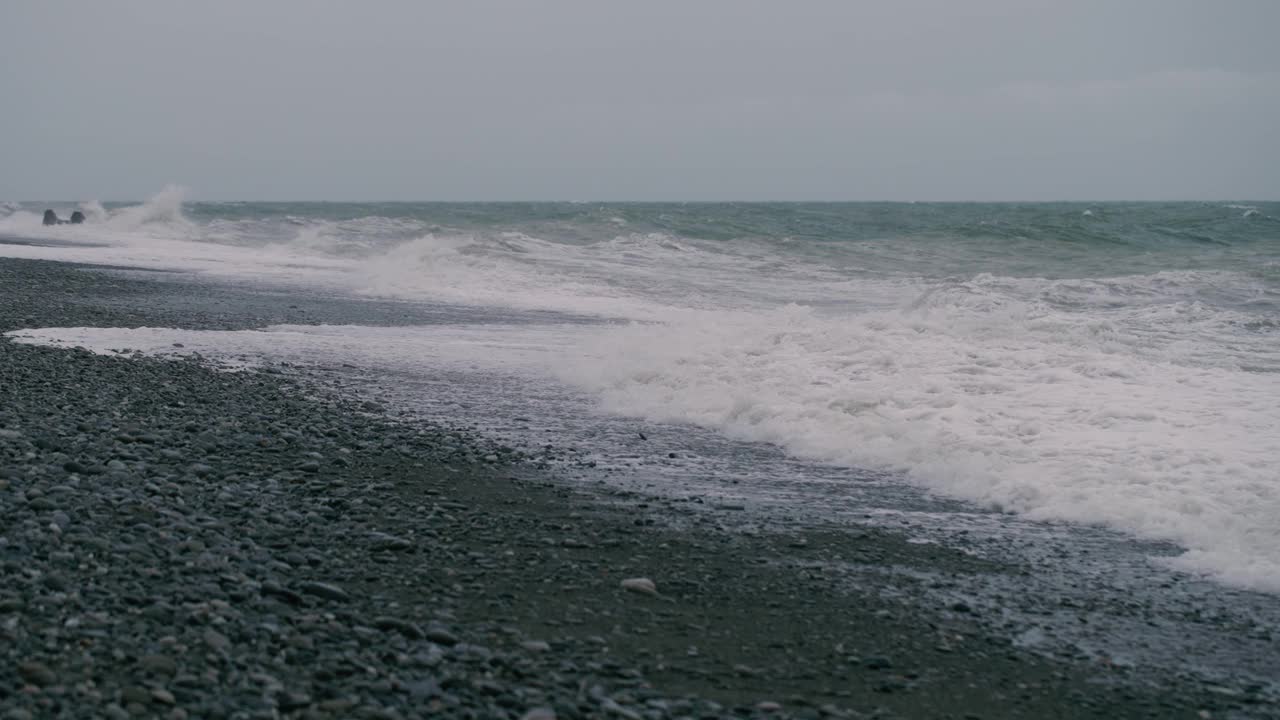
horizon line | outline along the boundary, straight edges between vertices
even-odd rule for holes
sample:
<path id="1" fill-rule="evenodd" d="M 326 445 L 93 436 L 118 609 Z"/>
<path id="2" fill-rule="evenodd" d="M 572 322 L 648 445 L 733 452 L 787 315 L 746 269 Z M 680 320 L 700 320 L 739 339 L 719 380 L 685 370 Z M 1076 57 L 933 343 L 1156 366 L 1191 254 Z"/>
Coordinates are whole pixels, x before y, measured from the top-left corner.
<path id="1" fill-rule="evenodd" d="M 906 200 L 868 199 L 692 199 L 677 200 L 669 199 L 635 200 L 629 199 L 383 199 L 200 199 L 184 200 L 183 203 L 237 203 L 388 204 L 700 204 L 1018 204 L 1041 203 L 1079 204 L 1196 203 L 1245 202 L 1274 203 L 1280 199 L 1238 198 L 1111 199 L 1010 199 L 990 200 L 928 199 Z M 139 203 L 148 202 L 149 198 L 72 200 L 64 199 L 36 199 L 11 201 L 22 204 L 99 202 L 104 203 Z"/>

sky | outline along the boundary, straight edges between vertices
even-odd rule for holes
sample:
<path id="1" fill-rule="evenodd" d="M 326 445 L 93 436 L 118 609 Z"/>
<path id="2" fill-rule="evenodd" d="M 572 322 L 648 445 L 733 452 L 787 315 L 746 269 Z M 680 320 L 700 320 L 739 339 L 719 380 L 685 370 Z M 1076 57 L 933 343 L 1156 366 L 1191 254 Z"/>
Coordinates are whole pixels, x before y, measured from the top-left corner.
<path id="1" fill-rule="evenodd" d="M 118 1 L 8 0 L 0 30 L 0 200 L 140 199 L 173 182 L 188 187 L 193 200 L 1020 200 L 1280 199 L 1280 3 L 1273 0 L 885 0 L 630 0 L 402 0 Z"/>

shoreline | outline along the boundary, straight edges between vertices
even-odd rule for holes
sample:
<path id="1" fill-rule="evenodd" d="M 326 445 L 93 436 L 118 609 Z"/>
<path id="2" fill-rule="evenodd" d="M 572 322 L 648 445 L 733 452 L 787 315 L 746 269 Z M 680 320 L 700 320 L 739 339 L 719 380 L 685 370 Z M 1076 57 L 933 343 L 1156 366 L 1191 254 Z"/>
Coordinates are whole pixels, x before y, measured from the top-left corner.
<path id="1" fill-rule="evenodd" d="M 553 708 L 557 717 L 1205 717 L 1266 717 L 1278 709 L 1255 682 L 1213 686 L 1178 676 L 1151 678 L 1123 665 L 1049 658 L 1015 645 L 977 609 L 958 602 L 927 611 L 882 592 L 894 588 L 850 586 L 842 564 L 896 567 L 970 577 L 1028 572 L 883 529 L 793 526 L 744 534 L 726 527 L 729 515 L 690 509 L 696 503 L 573 482 L 555 469 L 540 471 L 464 432 L 387 420 L 374 405 L 319 390 L 319 376 L 304 370 L 220 373 L 198 362 L 100 356 L 0 342 L 0 556 L 8 588 L 0 591 L 0 633 L 7 678 L 0 688 L 0 717 L 234 717 L 519 717 L 536 708 Z M 0 332 L 26 327 L 155 325 L 217 329 L 357 319 L 366 324 L 422 322 L 430 313 L 402 303 L 349 303 L 218 287 L 205 294 L 188 282 L 43 262 L 0 259 Z M 654 579 L 659 596 L 625 591 L 619 582 L 636 576 Z"/>

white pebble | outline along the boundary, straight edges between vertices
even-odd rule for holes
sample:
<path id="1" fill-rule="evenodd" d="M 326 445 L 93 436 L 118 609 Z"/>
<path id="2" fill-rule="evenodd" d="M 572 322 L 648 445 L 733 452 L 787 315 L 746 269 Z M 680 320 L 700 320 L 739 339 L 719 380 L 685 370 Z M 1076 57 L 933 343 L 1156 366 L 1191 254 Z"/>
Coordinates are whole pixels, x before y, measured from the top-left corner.
<path id="1" fill-rule="evenodd" d="M 630 591 L 648 594 L 657 594 L 656 584 L 648 578 L 631 578 L 625 579 L 620 583 L 622 588 Z"/>

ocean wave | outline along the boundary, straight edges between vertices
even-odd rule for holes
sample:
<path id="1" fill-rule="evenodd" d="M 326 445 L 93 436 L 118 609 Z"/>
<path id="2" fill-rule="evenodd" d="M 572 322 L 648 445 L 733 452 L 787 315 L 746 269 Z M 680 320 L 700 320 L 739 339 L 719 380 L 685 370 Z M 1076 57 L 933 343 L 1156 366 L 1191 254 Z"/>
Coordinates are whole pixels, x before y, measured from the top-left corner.
<path id="1" fill-rule="evenodd" d="M 1237 584 L 1280 592 L 1280 492 L 1271 469 L 1280 452 L 1280 376 L 1225 366 L 1169 362 L 1158 352 L 1134 353 L 1122 330 L 1106 322 L 1007 301 L 990 304 L 966 296 L 962 302 L 832 319 L 801 306 L 757 313 L 690 315 L 663 324 L 638 324 L 606 331 L 579 353 L 562 359 L 561 378 L 598 395 L 602 410 L 662 422 L 697 424 L 742 440 L 773 443 L 802 458 L 852 467 L 900 472 L 930 490 L 1037 518 L 1103 524 L 1148 538 L 1175 541 L 1190 549 L 1177 563 Z"/>

